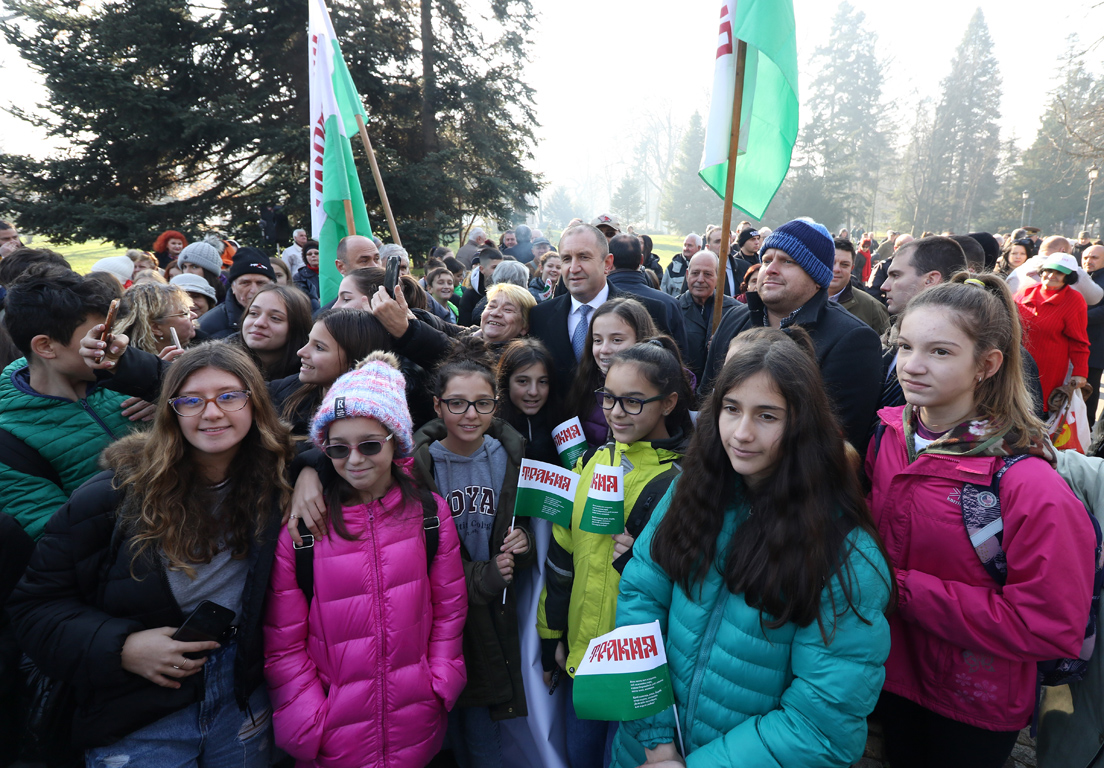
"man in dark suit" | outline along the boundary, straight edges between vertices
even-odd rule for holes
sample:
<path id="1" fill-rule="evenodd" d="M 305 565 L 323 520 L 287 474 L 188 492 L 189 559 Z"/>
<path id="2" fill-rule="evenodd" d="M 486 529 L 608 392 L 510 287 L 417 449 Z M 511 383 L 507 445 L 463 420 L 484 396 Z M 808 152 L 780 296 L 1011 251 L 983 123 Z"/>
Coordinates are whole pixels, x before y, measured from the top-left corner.
<path id="1" fill-rule="evenodd" d="M 600 230 L 590 225 L 580 224 L 569 228 L 561 236 L 558 250 L 562 261 L 561 274 L 567 293 L 542 302 L 530 311 L 530 335 L 541 340 L 549 349 L 556 364 L 557 386 L 564 388 L 570 386 L 578 361 L 590 351 L 585 348 L 587 331 L 595 309 L 609 299 L 625 296 L 636 298 L 647 308 L 661 330 L 671 333 L 664 306 L 649 298 L 633 296 L 622 291 L 607 281 L 607 274 L 614 266 L 606 238 Z"/>
<path id="2" fill-rule="evenodd" d="M 626 234 L 613 237 L 609 242 L 609 250 L 613 258 L 613 271 L 607 278 L 609 282 L 621 291 L 632 295 L 646 305 L 655 318 L 656 324 L 671 336 L 679 347 L 684 359 L 688 356 L 689 351 L 686 334 L 685 324 L 678 301 L 669 295 L 652 287 L 647 277 L 641 270 L 644 256 L 641 241 L 635 236 Z M 660 306 L 664 310 L 657 316 L 651 306 Z"/>
<path id="3" fill-rule="evenodd" d="M 702 379 L 712 332 L 713 314 L 716 284 L 718 279 L 719 261 L 716 255 L 707 249 L 692 256 L 686 270 L 686 290 L 677 300 L 683 313 L 690 350 L 684 361 L 694 373 L 698 380 Z M 723 296 L 723 311 L 728 311 L 737 305 L 737 300 L 729 296 Z"/>

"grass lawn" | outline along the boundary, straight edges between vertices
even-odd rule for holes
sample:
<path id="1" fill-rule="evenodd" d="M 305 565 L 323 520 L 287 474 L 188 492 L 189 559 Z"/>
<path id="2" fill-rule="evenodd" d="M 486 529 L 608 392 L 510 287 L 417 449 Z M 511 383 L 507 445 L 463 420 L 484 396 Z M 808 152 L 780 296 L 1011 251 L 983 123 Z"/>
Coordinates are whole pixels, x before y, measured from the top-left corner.
<path id="1" fill-rule="evenodd" d="M 103 258 L 118 255 L 125 255 L 126 249 L 117 248 L 109 243 L 103 242 L 98 243 L 92 242 L 70 245 L 53 245 L 44 238 L 36 237 L 31 247 L 52 249 L 66 258 L 73 270 L 81 274 L 87 274 L 96 262 Z"/>

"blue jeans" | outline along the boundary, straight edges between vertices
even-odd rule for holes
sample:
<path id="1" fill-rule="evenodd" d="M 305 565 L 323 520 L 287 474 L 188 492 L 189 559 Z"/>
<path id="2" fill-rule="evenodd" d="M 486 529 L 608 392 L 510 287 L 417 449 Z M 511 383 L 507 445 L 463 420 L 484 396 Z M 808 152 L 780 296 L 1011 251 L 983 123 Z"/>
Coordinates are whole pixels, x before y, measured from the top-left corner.
<path id="1" fill-rule="evenodd" d="M 573 704 L 573 699 L 569 689 L 567 698 L 566 729 L 568 760 L 571 768 L 608 768 L 611 764 L 612 743 L 619 723 L 594 720 L 579 719 L 576 715 Z"/>
<path id="2" fill-rule="evenodd" d="M 457 706 L 448 715 L 448 741 L 452 748 L 454 757 L 460 768 L 502 768 L 502 754 L 498 722 L 491 720 L 488 707 L 461 707 Z"/>
<path id="3" fill-rule="evenodd" d="M 241 712 L 234 697 L 233 670 L 236 645 L 230 644 L 211 653 L 204 667 L 205 683 L 205 698 L 134 732 L 108 746 L 90 749 L 85 754 L 86 768 L 255 768 L 267 768 L 272 758 L 272 712 L 265 687 L 261 685 L 249 698 L 249 711 Z"/>

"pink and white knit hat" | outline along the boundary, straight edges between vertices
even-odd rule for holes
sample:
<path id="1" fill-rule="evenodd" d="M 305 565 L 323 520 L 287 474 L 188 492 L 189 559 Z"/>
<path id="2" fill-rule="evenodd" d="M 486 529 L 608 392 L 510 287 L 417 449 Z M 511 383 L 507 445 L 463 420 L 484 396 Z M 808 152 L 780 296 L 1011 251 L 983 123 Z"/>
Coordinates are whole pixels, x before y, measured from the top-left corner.
<path id="1" fill-rule="evenodd" d="M 399 369 L 398 359 L 391 353 L 373 352 L 358 364 L 357 368 L 339 377 L 330 389 L 314 416 L 311 427 L 311 439 L 319 447 L 324 446 L 329 425 L 337 419 L 361 417 L 374 418 L 394 434 L 399 455 L 409 456 L 414 450 L 413 426 L 406 399 L 405 380 Z"/>

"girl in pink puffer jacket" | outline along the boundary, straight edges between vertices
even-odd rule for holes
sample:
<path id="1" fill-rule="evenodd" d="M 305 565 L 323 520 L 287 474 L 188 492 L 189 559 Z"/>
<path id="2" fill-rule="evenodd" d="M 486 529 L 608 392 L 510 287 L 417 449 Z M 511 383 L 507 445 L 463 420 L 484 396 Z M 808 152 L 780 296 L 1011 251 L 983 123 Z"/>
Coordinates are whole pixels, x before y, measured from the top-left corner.
<path id="1" fill-rule="evenodd" d="M 439 751 L 445 735 L 447 715 L 466 683 L 461 641 L 467 612 L 466 590 L 456 530 L 443 500 L 416 486 L 409 474 L 413 446 L 412 425 L 404 396 L 405 385 L 396 360 L 389 354 L 373 353 L 358 368 L 336 380 L 311 424 L 311 437 L 332 463 L 332 473 L 324 460 L 320 472 L 329 508 L 330 534 L 313 540 L 313 600 L 309 603 L 296 581 L 295 553 L 289 532 L 283 531 L 273 569 L 265 626 L 265 665 L 272 703 L 276 743 L 303 766 L 421 768 Z M 428 561 L 422 517 L 437 518 L 438 547 L 432 562 Z"/>
<path id="2" fill-rule="evenodd" d="M 883 721 L 887 756 L 894 768 L 1001 768 L 1012 751 L 1018 732 L 1031 721 L 1035 700 L 1037 662 L 1080 654 L 1092 593 L 1095 534 L 1083 507 L 1051 465 L 1055 456 L 1040 422 L 1035 418 L 1022 375 L 1019 316 L 1004 281 L 994 275 L 963 275 L 917 294 L 899 319 L 897 373 L 908 405 L 880 411 L 881 427 L 867 454 L 866 469 L 872 485 L 870 505 L 896 576 L 899 608 L 890 618 L 891 644 L 882 696 L 875 714 Z M 1006 465 L 1005 456 L 1029 456 L 1007 467 L 998 485 L 1006 582 L 1000 587 L 980 558 L 1001 571 L 1000 558 L 983 546 L 984 530 L 967 532 L 963 504 L 968 519 L 985 520 L 973 510 L 994 506 L 986 491 L 964 493 L 966 483 L 983 490 Z"/>

